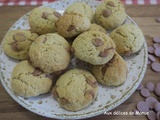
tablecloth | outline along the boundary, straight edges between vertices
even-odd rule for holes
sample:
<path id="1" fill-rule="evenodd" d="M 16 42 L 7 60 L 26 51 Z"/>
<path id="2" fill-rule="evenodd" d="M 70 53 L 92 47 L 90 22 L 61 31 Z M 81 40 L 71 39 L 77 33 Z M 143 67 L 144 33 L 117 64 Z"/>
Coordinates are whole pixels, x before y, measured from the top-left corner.
<path id="1" fill-rule="evenodd" d="M 22 5 L 42 5 L 47 4 L 51 2 L 57 1 L 59 0 L 0 0 L 0 6 L 7 6 Z M 160 4 L 160 0 L 120 0 L 125 4 L 136 4 L 140 5 L 147 4 Z M 100 1 L 102 0 L 97 0 Z"/>

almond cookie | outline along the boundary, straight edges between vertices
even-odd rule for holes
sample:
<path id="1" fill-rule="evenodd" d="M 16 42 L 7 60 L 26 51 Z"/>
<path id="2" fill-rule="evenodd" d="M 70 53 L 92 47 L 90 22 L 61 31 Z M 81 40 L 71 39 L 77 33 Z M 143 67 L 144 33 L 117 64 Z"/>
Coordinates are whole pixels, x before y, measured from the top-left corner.
<path id="1" fill-rule="evenodd" d="M 103 33 L 99 31 L 88 31 L 81 34 L 74 40 L 72 44 L 72 48 L 71 50 L 77 58 L 78 58 L 84 61 L 94 65 L 101 65 L 107 63 L 113 56 L 115 51 L 115 47 L 116 47 L 114 42 L 113 41 L 108 35 Z"/>
<path id="2" fill-rule="evenodd" d="M 59 34 L 65 38 L 68 38 L 76 36 L 86 31 L 90 28 L 90 24 L 91 24 L 89 19 L 85 16 L 79 15 L 81 14 L 70 13 L 68 14 L 63 15 L 61 18 L 60 17 L 56 24 L 56 26 L 58 34 Z"/>
<path id="3" fill-rule="evenodd" d="M 106 29 L 107 30 L 111 30 L 116 28 L 122 24 L 125 20 L 126 19 L 126 15 L 125 8 L 123 4 L 120 0 L 105 0 L 96 8 L 95 13 L 95 19 L 96 23 L 100 25 Z"/>
<path id="4" fill-rule="evenodd" d="M 115 53 L 115 54 L 111 60 L 107 63 L 103 65 L 101 65 L 93 66 L 92 70 L 93 74 L 97 80 L 99 82 L 104 85 L 109 86 L 119 86 L 121 85 L 126 81 L 128 69 L 127 70 L 127 65 L 126 63 L 120 55 L 116 52 Z"/>
<path id="5" fill-rule="evenodd" d="M 92 23 L 90 27 L 89 31 L 99 31 L 104 33 L 107 34 L 107 32 L 104 28 L 99 25 Z"/>
<path id="6" fill-rule="evenodd" d="M 52 73 L 54 72 L 63 70 L 69 65 L 71 57 L 70 54 L 70 46 L 69 44 L 63 37 L 56 33 L 51 33 L 43 35 L 42 35 L 35 40 L 30 47 L 29 52 L 30 61 L 31 61 L 33 66 L 36 67 L 38 67 L 43 71 L 47 73 Z"/>
<path id="7" fill-rule="evenodd" d="M 70 70 L 65 73 L 57 80 L 56 84 L 52 90 L 52 93 L 54 96 L 58 101 L 61 107 L 67 110 L 72 111 L 77 111 L 82 109 L 86 107 L 91 104 L 96 97 L 98 92 L 98 84 L 96 80 L 93 75 L 89 72 L 85 70 L 79 69 L 74 69 Z"/>
<path id="8" fill-rule="evenodd" d="M 87 16 L 92 23 L 94 16 L 94 14 L 92 8 L 87 4 L 84 2 L 76 2 L 68 6 L 64 12 L 64 14 L 73 13 L 80 14 L 84 16 Z"/>
<path id="9" fill-rule="evenodd" d="M 48 74 L 43 73 L 40 69 L 32 67 L 28 62 L 29 61 L 25 60 L 17 64 L 14 68 L 12 72 L 11 78 L 12 78 L 11 82 L 11 86 L 14 92 L 18 95 L 25 97 L 29 97 L 38 96 L 38 95 L 46 93 L 50 91 L 51 89 L 52 84 L 52 80 L 45 76 Z"/>
<path id="10" fill-rule="evenodd" d="M 28 19 L 29 20 L 29 24 L 31 28 L 32 31 L 35 32 L 40 35 L 48 33 L 52 33 L 56 32 L 56 29 L 55 24 L 57 21 L 61 16 L 61 14 L 56 11 L 52 8 L 43 7 L 39 7 L 34 9 L 30 12 Z"/>
<path id="11" fill-rule="evenodd" d="M 111 32 L 110 37 L 112 38 L 116 45 L 116 50 L 120 55 L 124 56 L 132 54 L 138 52 L 141 48 L 144 42 L 144 37 L 142 32 L 140 28 L 132 24 L 125 24 L 121 26 L 120 26 L 113 31 Z"/>
<path id="12" fill-rule="evenodd" d="M 22 60 L 27 59 L 29 48 L 31 44 L 38 36 L 36 33 L 31 33 L 31 31 L 29 30 L 12 30 L 10 31 L 6 34 L 2 43 L 2 46 L 5 53 L 9 56 L 15 59 Z"/>

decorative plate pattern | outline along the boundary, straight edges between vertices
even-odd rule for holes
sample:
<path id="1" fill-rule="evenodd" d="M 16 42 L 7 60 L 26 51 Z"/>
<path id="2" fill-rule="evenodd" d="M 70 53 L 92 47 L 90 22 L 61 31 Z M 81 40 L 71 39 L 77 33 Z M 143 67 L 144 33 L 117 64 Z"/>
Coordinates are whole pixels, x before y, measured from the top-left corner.
<path id="1" fill-rule="evenodd" d="M 129 71 L 128 74 L 126 82 L 121 86 L 117 87 L 107 87 L 99 84 L 99 93 L 95 101 L 90 105 L 86 108 L 77 112 L 72 112 L 65 110 L 58 105 L 58 103 L 53 97 L 50 93 L 30 98 L 25 98 L 18 96 L 12 91 L 10 81 L 11 83 L 11 73 L 14 67 L 19 61 L 13 59 L 9 57 L 3 52 L 2 48 L 0 48 L 0 77 L 2 84 L 11 97 L 18 103 L 27 109 L 37 114 L 51 118 L 64 119 L 79 119 L 91 117 L 96 116 L 100 114 L 102 114 L 107 111 L 109 111 L 123 103 L 123 102 L 129 98 L 136 89 L 142 80 L 144 76 L 146 70 L 147 64 L 147 46 L 146 41 L 138 54 L 132 55 L 128 57 L 124 58 L 127 63 Z M 101 3 L 97 1 L 85 0 L 64 0 L 60 1 L 57 1 L 44 6 L 54 8 L 61 13 L 63 13 L 64 9 L 70 4 L 74 3 L 76 1 L 83 1 L 90 5 L 93 9 L 93 10 Z M 29 12 L 27 14 L 21 17 L 10 29 L 10 30 L 15 29 L 28 29 L 29 27 L 28 20 L 28 16 Z M 137 25 L 128 15 L 127 18 L 124 24 L 126 24 L 130 23 L 136 25 Z"/>

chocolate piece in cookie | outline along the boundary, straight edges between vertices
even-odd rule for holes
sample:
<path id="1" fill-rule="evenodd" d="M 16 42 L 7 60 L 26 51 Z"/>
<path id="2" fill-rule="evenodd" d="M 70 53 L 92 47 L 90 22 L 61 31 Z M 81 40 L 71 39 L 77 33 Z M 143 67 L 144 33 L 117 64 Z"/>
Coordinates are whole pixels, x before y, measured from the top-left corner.
<path id="1" fill-rule="evenodd" d="M 30 12 L 28 19 L 29 23 L 29 24 L 31 28 L 32 31 L 35 32 L 40 35 L 49 33 L 53 33 L 57 31 L 56 30 L 55 24 L 61 16 L 61 14 L 56 11 L 52 8 L 44 7 L 39 7 L 34 9 Z"/>
<path id="2" fill-rule="evenodd" d="M 73 51 L 74 49 L 74 54 L 75 56 L 83 61 L 87 62 L 94 65 L 101 65 L 106 63 L 110 60 L 111 60 L 114 54 L 116 48 L 115 44 L 111 38 L 106 34 L 99 31 L 89 31 L 85 32 L 80 35 L 73 41 L 72 46 Z"/>
<path id="3" fill-rule="evenodd" d="M 61 17 L 59 19 L 56 23 L 56 26 L 58 34 L 59 34 L 65 38 L 69 38 L 74 37 L 88 30 L 89 30 L 91 24 L 89 19 L 85 16 L 79 15 L 81 14 L 70 13 L 69 14 L 65 14 Z"/>
<path id="4" fill-rule="evenodd" d="M 95 20 L 97 24 L 103 27 L 107 30 L 112 30 L 116 28 L 122 24 L 122 22 L 123 24 L 126 18 L 125 8 L 123 4 L 120 0 L 105 0 L 96 8 L 95 13 Z"/>
<path id="5" fill-rule="evenodd" d="M 9 56 L 15 59 L 22 60 L 23 60 L 27 59 L 29 48 L 32 43 L 38 36 L 38 34 L 34 33 L 33 34 L 30 30 L 26 29 L 27 30 L 12 30 L 10 31 L 6 34 L 2 43 L 2 46 L 5 53 Z"/>

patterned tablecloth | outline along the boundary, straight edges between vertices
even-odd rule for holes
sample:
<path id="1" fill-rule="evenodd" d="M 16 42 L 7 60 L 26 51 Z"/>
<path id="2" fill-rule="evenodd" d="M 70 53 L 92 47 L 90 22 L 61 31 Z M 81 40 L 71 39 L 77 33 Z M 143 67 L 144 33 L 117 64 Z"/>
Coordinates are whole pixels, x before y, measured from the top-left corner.
<path id="1" fill-rule="evenodd" d="M 0 0 L 0 6 L 7 6 L 22 5 L 42 5 L 47 4 L 51 2 L 57 1 L 59 0 Z M 120 0 L 125 4 L 137 4 L 135 5 L 139 4 L 137 5 L 150 4 L 160 4 L 160 0 Z M 102 0 L 97 0 L 100 1 Z"/>

